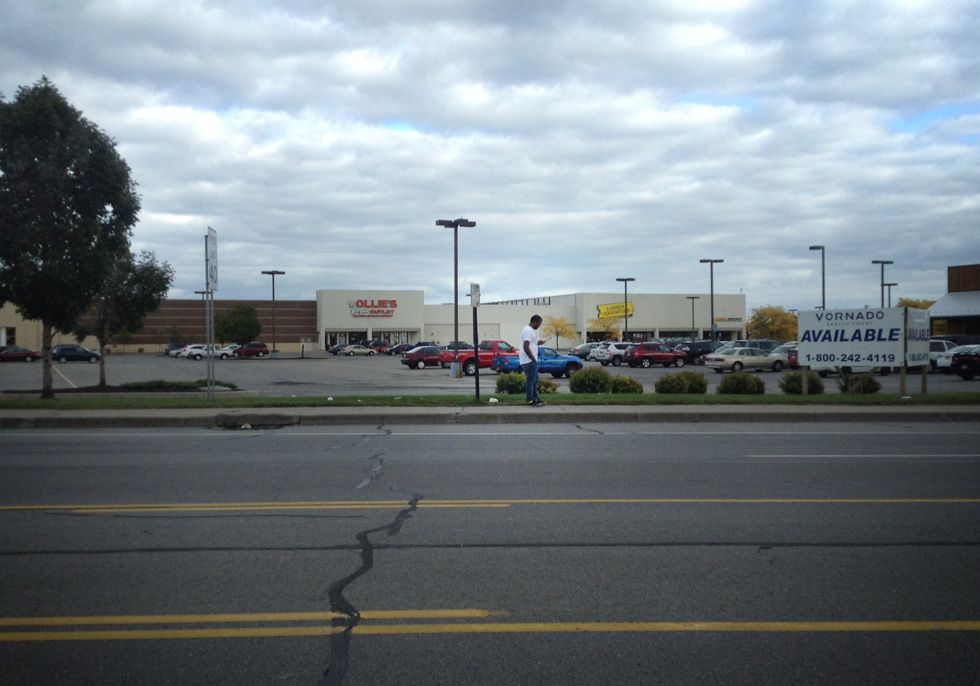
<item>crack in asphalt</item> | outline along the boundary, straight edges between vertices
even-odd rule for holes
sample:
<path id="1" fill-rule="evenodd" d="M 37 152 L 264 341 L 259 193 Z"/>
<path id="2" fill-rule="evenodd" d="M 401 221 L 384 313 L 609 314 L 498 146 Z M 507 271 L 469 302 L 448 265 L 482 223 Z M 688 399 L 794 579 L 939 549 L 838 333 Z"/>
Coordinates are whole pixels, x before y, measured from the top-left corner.
<path id="1" fill-rule="evenodd" d="M 579 424 L 574 424 L 575 428 L 581 431 L 586 432 L 593 433 L 601 436 L 605 436 L 605 432 L 597 429 L 588 428 L 583 426 Z"/>
<path id="2" fill-rule="evenodd" d="M 329 660 L 320 683 L 326 686 L 336 686 L 342 683 L 350 665 L 350 648 L 353 628 L 360 623 L 361 617 L 359 610 L 343 595 L 348 586 L 371 570 L 374 565 L 374 551 L 383 547 L 371 541 L 371 535 L 383 532 L 390 538 L 398 535 L 404 524 L 418 508 L 418 504 L 423 494 L 413 493 L 404 508 L 398 511 L 394 518 L 386 524 L 363 530 L 354 535 L 358 544 L 352 547 L 360 552 L 361 565 L 350 574 L 332 583 L 328 590 L 330 608 L 334 615 L 331 624 L 332 628 L 342 630 L 331 633 L 329 640 Z M 373 463 L 368 476 L 356 486 L 354 490 L 360 490 L 380 481 L 384 475 L 383 451 L 371 455 L 366 459 Z M 398 486 L 392 483 L 388 485 L 388 491 L 399 492 Z M 391 435 L 391 430 L 386 430 L 386 435 Z M 380 425 L 378 430 L 385 430 Z"/>

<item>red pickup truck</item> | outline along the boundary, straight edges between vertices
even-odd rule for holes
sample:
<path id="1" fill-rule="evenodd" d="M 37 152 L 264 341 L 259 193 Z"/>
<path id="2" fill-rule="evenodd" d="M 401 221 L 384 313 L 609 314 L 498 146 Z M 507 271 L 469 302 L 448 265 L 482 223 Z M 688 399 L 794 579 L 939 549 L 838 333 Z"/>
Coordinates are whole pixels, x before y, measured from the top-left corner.
<path id="1" fill-rule="evenodd" d="M 518 350 L 505 341 L 501 340 L 486 340 L 479 343 L 479 352 L 478 363 L 480 368 L 489 368 L 494 358 L 499 356 L 518 355 Z M 445 350 L 440 353 L 439 359 L 441 367 L 447 367 L 458 358 L 464 374 L 470 376 L 476 374 L 477 362 L 474 358 L 474 352 L 473 348 L 454 350 Z"/>

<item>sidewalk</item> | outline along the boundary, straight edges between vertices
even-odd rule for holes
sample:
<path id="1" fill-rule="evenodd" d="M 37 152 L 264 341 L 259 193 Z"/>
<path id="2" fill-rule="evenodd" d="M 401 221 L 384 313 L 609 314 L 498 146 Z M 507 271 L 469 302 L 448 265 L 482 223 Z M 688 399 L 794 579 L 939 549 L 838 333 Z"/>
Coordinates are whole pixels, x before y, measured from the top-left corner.
<path id="1" fill-rule="evenodd" d="M 789 422 L 980 422 L 980 406 L 909 406 L 854 407 L 749 405 L 667 406 L 556 406 L 533 408 L 521 406 L 485 407 L 339 407 L 335 408 L 305 407 L 282 409 L 233 409 L 227 408 L 139 410 L 0 410 L 0 429 L 170 427 L 264 428 L 297 425 L 313 425 L 480 424 L 544 423 L 584 424 L 608 423 Z"/>

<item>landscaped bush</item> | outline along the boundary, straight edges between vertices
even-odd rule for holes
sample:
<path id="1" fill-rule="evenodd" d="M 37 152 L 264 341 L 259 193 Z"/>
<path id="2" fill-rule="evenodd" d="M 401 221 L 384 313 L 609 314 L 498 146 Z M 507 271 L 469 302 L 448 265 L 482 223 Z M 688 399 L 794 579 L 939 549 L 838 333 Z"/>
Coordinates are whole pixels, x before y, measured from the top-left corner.
<path id="1" fill-rule="evenodd" d="M 838 383 L 841 392 L 856 395 L 877 393 L 881 388 L 880 383 L 870 374 L 852 374 L 842 373 Z"/>
<path id="2" fill-rule="evenodd" d="M 631 394 L 643 394 L 643 389 L 642 383 L 631 377 L 623 375 L 613 377 L 611 391 L 612 393 Z"/>
<path id="3" fill-rule="evenodd" d="M 521 394 L 525 392 L 526 384 L 526 376 L 521 372 L 514 372 L 500 375 L 497 379 L 496 384 L 496 389 L 498 393 L 507 394 Z M 539 377 L 538 384 L 538 392 L 546 394 L 553 393 L 557 393 L 559 389 L 558 384 L 552 380 Z"/>
<path id="4" fill-rule="evenodd" d="M 612 387 L 612 377 L 610 373 L 603 369 L 598 368 L 582 369 L 573 375 L 570 380 L 570 388 L 573 393 L 609 393 Z"/>
<path id="5" fill-rule="evenodd" d="M 735 372 L 724 378 L 718 387 L 717 392 L 720 394 L 765 394 L 765 383 L 753 373 L 743 372 Z"/>
<path id="6" fill-rule="evenodd" d="M 706 393 L 707 389 L 707 382 L 703 373 L 691 370 L 673 374 L 669 374 L 665 375 L 658 380 L 655 385 L 655 392 L 662 394 L 695 394 Z"/>
<path id="7" fill-rule="evenodd" d="M 497 377 L 496 384 L 496 392 L 504 394 L 517 394 L 524 393 L 526 384 L 525 374 L 519 372 L 513 373 L 504 373 Z"/>
<path id="8" fill-rule="evenodd" d="M 654 388 L 657 394 L 682 394 L 687 393 L 687 381 L 679 374 L 666 374 L 656 381 Z"/>
<path id="9" fill-rule="evenodd" d="M 794 394 L 798 395 L 802 394 L 802 374 L 798 371 L 786 373 L 778 384 L 785 394 Z M 810 370 L 808 373 L 808 393 L 816 395 L 824 393 L 824 386 L 822 380 L 817 372 Z"/>

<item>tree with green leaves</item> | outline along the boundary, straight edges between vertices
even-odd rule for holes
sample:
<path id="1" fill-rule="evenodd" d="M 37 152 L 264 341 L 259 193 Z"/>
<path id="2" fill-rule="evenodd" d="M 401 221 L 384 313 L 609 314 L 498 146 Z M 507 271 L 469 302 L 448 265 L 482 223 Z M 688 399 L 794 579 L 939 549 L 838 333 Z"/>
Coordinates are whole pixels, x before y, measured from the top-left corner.
<path id="1" fill-rule="evenodd" d="M 215 338 L 221 342 L 232 342 L 243 345 L 256 339 L 263 330 L 255 308 L 244 304 L 234 306 L 218 319 L 215 325 Z"/>
<path id="2" fill-rule="evenodd" d="M 751 316 L 746 325 L 746 331 L 749 338 L 756 339 L 772 339 L 778 341 L 786 341 L 795 340 L 797 336 L 797 319 L 794 313 L 787 311 L 782 306 L 770 306 L 753 307 Z"/>
<path id="3" fill-rule="evenodd" d="M 87 314 L 82 317 L 76 325 L 74 332 L 81 339 L 92 334 L 99 342 L 99 351 L 101 355 L 99 386 L 104 388 L 106 384 L 106 364 L 105 347 L 111 338 L 140 330 L 146 315 L 158 308 L 165 297 L 173 281 L 174 271 L 167 262 L 158 263 L 152 252 L 144 251 L 135 257 L 128 253 L 117 260 Z"/>
<path id="4" fill-rule="evenodd" d="M 43 367 L 42 398 L 53 398 L 51 356 L 53 332 L 72 332 L 79 318 L 88 310 L 117 260 L 129 252 L 129 236 L 140 210 L 140 201 L 128 167 L 108 135 L 81 115 L 46 77 L 31 86 L 19 88 L 15 100 L 7 102 L 0 95 L 0 224 L 4 231 L 4 240 L 0 242 L 0 295 L 14 303 L 23 318 L 41 321 Z"/>
<path id="5" fill-rule="evenodd" d="M 556 339 L 556 349 L 560 346 L 560 337 L 570 338 L 575 336 L 575 327 L 564 317 L 546 317 L 543 322 L 541 329 L 545 339 L 550 339 L 553 335 Z"/>

